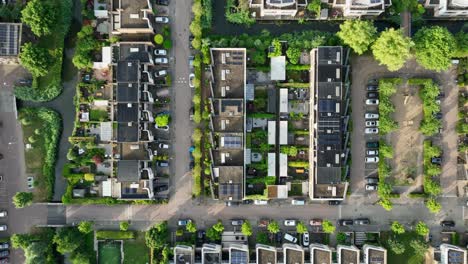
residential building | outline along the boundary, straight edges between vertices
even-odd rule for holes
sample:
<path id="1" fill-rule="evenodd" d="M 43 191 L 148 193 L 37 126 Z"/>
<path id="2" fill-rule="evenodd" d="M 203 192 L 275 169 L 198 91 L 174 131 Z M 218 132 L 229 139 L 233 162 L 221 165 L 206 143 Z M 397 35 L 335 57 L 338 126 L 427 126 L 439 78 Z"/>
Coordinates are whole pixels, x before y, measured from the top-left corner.
<path id="1" fill-rule="evenodd" d="M 338 245 L 337 248 L 337 264 L 359 264 L 360 262 L 360 251 L 357 247 L 353 246 L 342 245 Z"/>
<path id="2" fill-rule="evenodd" d="M 457 246 L 456 246 L 449 244 L 445 244 L 445 243 L 440 245 L 440 249 L 441 253 L 440 258 L 440 264 L 463 264 L 468 263 L 467 254 L 467 250 Z"/>
<path id="3" fill-rule="evenodd" d="M 307 5 L 307 0 L 250 0 L 250 10 L 253 17 L 261 18 L 266 17 L 295 17 L 300 7 L 305 8 Z"/>
<path id="4" fill-rule="evenodd" d="M 344 200 L 348 186 L 348 182 L 342 181 L 342 177 L 345 173 L 345 144 L 344 117 L 347 95 L 347 89 L 344 89 L 344 79 L 347 74 L 347 69 L 343 64 L 343 47 L 335 46 L 337 47 L 319 47 L 311 51 L 311 72 L 310 77 L 312 90 L 309 103 L 310 105 L 309 138 L 309 195 L 311 200 Z"/>
<path id="5" fill-rule="evenodd" d="M 256 263 L 259 264 L 276 264 L 277 262 L 277 251 L 275 247 L 270 246 L 261 244 L 257 244 L 256 247 Z"/>
<path id="6" fill-rule="evenodd" d="M 245 141 L 245 129 L 246 125 L 245 108 L 246 72 L 246 50 L 242 48 L 214 48 L 210 50 L 212 63 L 211 67 L 210 90 L 211 91 L 210 100 L 212 111 L 210 118 L 210 127 L 212 132 L 210 138 L 212 144 L 211 155 L 213 163 L 212 166 L 212 177 L 218 184 L 218 195 L 219 199 L 227 202 L 238 202 L 244 199 L 245 193 L 245 162 L 246 158 Z"/>
<path id="7" fill-rule="evenodd" d="M 328 246 L 320 244 L 315 244 L 315 243 L 310 245 L 310 258 L 311 264 L 331 264 L 332 262 L 332 252 L 330 248 Z"/>
<path id="8" fill-rule="evenodd" d="M 232 264 L 248 264 L 249 262 L 249 250 L 248 245 L 235 244 L 231 244 L 228 249 L 229 253 L 229 263 Z"/>
<path id="9" fill-rule="evenodd" d="M 378 16 L 384 12 L 386 8 L 390 7 L 392 3 L 391 0 L 333 0 L 332 7 L 342 9 L 344 17 L 351 17 L 374 16 Z"/>
<path id="10" fill-rule="evenodd" d="M 468 1 L 464 0 L 425 0 L 424 5 L 427 8 L 433 8 L 434 16 L 443 18 L 444 17 L 453 17 L 468 18 Z"/>
<path id="11" fill-rule="evenodd" d="M 384 248 L 377 246 L 365 244 L 362 249 L 363 250 L 364 264 L 387 264 L 387 250 Z"/>
<path id="12" fill-rule="evenodd" d="M 0 64 L 19 64 L 18 56 L 20 52 L 21 39 L 22 33 L 22 23 L 0 23 Z"/>
<path id="13" fill-rule="evenodd" d="M 195 254 L 193 246 L 177 245 L 174 248 L 174 264 L 193 264 L 194 262 L 194 258 Z"/>
<path id="14" fill-rule="evenodd" d="M 111 19 L 111 28 L 112 34 L 118 35 L 123 34 L 146 34 L 154 32 L 154 17 L 151 0 L 111 0 L 111 9 L 110 13 Z"/>
<path id="15" fill-rule="evenodd" d="M 202 255 L 202 264 L 221 264 L 222 260 L 222 249 L 221 245 L 213 244 L 203 244 L 201 253 Z"/>
<path id="16" fill-rule="evenodd" d="M 284 245 L 283 243 L 283 263 L 305 264 L 304 263 L 305 255 L 304 250 L 302 247 L 296 244 L 285 243 Z"/>

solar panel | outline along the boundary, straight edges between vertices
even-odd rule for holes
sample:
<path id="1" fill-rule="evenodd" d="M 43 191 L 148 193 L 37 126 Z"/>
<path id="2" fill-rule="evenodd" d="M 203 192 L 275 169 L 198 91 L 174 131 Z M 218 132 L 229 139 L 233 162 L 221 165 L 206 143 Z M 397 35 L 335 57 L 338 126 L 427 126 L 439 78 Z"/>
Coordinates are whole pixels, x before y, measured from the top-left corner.
<path id="1" fill-rule="evenodd" d="M 246 252 L 242 251 L 232 251 L 231 254 L 231 264 L 247 264 L 247 256 Z"/>
<path id="2" fill-rule="evenodd" d="M 223 137 L 224 143 L 224 147 L 227 148 L 238 148 L 242 147 L 241 141 L 241 137 L 240 137 L 226 136 L 228 137 Z"/>

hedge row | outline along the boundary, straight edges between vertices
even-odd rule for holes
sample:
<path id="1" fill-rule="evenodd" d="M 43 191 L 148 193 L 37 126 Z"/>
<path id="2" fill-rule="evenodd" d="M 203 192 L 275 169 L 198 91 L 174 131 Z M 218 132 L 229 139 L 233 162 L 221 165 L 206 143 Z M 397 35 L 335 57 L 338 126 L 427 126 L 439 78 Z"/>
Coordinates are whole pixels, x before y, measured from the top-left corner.
<path id="1" fill-rule="evenodd" d="M 105 230 L 98 230 L 100 231 L 96 231 L 96 238 L 102 240 L 119 240 L 134 239 L 135 237 L 135 232 L 131 231 L 125 231 Z"/>

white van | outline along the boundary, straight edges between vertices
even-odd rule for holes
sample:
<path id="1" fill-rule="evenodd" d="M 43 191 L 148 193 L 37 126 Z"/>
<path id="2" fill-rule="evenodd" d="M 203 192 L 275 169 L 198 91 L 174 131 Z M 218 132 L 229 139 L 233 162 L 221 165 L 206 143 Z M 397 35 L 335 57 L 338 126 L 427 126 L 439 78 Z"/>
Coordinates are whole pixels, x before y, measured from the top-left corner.
<path id="1" fill-rule="evenodd" d="M 293 243 L 297 243 L 297 240 L 299 240 L 295 237 L 287 233 L 285 233 L 284 238 L 286 240 Z"/>
<path id="2" fill-rule="evenodd" d="M 268 201 L 266 200 L 254 200 L 254 204 L 257 205 L 267 205 L 268 203 Z"/>
<path id="3" fill-rule="evenodd" d="M 293 205 L 305 205 L 305 200 L 297 199 L 293 199 L 291 203 Z"/>

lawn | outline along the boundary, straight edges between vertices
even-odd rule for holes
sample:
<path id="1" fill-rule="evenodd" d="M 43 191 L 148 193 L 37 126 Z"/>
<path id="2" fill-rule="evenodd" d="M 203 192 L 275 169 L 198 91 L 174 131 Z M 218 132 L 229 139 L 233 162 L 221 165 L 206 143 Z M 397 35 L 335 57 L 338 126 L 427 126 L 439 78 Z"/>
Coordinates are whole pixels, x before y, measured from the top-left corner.
<path id="1" fill-rule="evenodd" d="M 291 189 L 288 194 L 290 196 L 299 196 L 303 195 L 302 190 L 302 183 L 292 183 L 291 185 Z"/>
<path id="2" fill-rule="evenodd" d="M 150 262 L 149 248 L 145 244 L 144 232 L 136 232 L 136 238 L 132 240 L 124 240 L 124 259 L 123 264 L 145 264 Z"/>
<path id="3" fill-rule="evenodd" d="M 113 242 L 100 242 L 98 248 L 98 263 L 101 264 L 120 264 L 121 262 L 121 253 L 120 249 L 121 247 L 121 243 L 116 241 L 111 241 Z"/>
<path id="4" fill-rule="evenodd" d="M 405 250 L 403 254 L 398 255 L 394 253 L 390 248 L 387 252 L 388 263 L 396 263 L 419 264 L 423 264 L 425 259 L 424 260 L 424 256 L 416 255 L 413 249 L 410 245 L 410 242 L 414 239 L 421 237 L 415 233 L 417 232 L 406 232 L 403 234 L 397 236 L 397 240 L 404 244 Z M 392 232 L 382 232 L 381 235 L 381 241 L 385 248 L 389 248 L 387 244 L 388 239 L 392 236 Z"/>
<path id="5" fill-rule="evenodd" d="M 106 110 L 92 109 L 90 111 L 90 121 L 108 121 L 109 119 L 109 115 L 107 111 Z"/>

